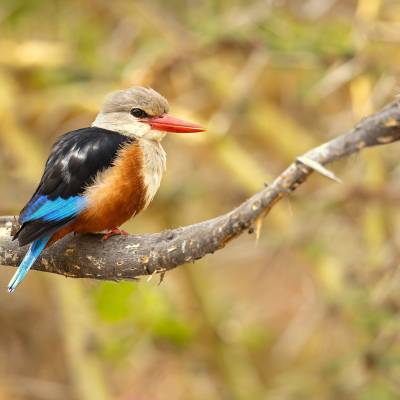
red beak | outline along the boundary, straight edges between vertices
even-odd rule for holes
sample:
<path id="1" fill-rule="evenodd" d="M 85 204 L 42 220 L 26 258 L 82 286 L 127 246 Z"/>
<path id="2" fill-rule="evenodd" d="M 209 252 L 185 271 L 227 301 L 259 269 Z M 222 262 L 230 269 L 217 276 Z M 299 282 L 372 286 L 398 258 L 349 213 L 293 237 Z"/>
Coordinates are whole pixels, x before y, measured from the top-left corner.
<path id="1" fill-rule="evenodd" d="M 154 117 L 147 119 L 142 119 L 141 121 L 149 124 L 153 130 L 157 130 L 176 133 L 183 133 L 202 132 L 207 130 L 199 125 L 176 118 L 171 116 L 167 114 L 165 114 L 159 117 Z"/>

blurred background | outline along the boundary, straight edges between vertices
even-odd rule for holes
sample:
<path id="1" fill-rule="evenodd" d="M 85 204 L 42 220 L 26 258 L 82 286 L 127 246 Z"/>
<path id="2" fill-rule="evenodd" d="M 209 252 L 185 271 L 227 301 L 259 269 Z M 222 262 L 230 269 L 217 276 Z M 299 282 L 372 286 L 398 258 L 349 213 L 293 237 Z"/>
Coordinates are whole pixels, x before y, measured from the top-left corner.
<path id="1" fill-rule="evenodd" d="M 314 174 L 306 184 L 275 207 L 264 223 L 260 240 L 246 234 L 212 256 L 170 272 L 160 286 L 157 279 L 118 283 L 74 280 L 33 271 L 13 296 L 6 294 L 6 285 L 15 269 L 1 267 L 0 282 L 0 399 L 145 400 L 173 399 L 198 400 L 400 399 L 400 182 L 399 145 L 367 150 L 333 166 L 344 182 L 341 186 Z M 150 85 L 168 98 L 174 115 L 204 124 L 210 129 L 205 134 L 168 137 L 164 142 L 168 155 L 168 169 L 157 197 L 148 210 L 125 226 L 131 232 L 152 232 L 209 219 L 234 207 L 279 174 L 298 154 L 352 127 L 355 122 L 393 100 L 397 93 L 400 68 L 400 2 L 396 0 L 261 0 L 159 1 L 97 0 L 1 0 L 0 9 L 0 215 L 16 215 L 35 189 L 52 142 L 62 132 L 90 125 L 107 91 L 137 85 Z"/>

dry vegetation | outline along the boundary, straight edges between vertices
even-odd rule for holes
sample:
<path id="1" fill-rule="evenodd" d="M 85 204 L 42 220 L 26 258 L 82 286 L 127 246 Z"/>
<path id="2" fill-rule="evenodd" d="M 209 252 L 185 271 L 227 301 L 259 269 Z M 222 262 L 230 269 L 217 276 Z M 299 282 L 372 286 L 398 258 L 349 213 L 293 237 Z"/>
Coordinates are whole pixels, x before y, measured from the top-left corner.
<path id="1" fill-rule="evenodd" d="M 398 399 L 400 395 L 400 275 L 398 266 L 400 253 L 400 171 L 397 145 L 368 150 L 334 168 L 345 184 L 339 186 L 314 176 L 304 188 L 276 207 L 266 221 L 258 245 L 251 236 L 241 238 L 224 251 L 191 266 L 168 273 L 164 282 L 114 283 L 83 282 L 32 272 L 13 297 L 6 294 L 6 284 L 13 270 L 0 269 L 0 349 L 0 399 L 153 400 L 250 400 Z M 104 1 L 2 0 L 0 10 L 0 215 L 17 213 L 36 185 L 50 144 L 59 133 L 90 123 L 105 93 L 115 88 L 138 84 L 152 86 L 170 99 L 174 114 L 196 120 L 210 127 L 206 135 L 171 136 L 165 143 L 169 157 L 167 174 L 157 198 L 148 210 L 125 227 L 132 232 L 153 232 L 210 218 L 232 208 L 279 173 L 295 156 L 352 126 L 360 118 L 383 106 L 397 94 L 400 65 L 400 5 L 397 0 L 217 1 Z"/>

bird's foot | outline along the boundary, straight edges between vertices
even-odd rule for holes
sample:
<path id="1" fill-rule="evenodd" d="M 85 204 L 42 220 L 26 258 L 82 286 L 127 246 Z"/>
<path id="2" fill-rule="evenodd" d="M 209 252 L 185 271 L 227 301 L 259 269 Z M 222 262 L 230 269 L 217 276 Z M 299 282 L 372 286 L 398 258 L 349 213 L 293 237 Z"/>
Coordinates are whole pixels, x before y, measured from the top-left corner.
<path id="1" fill-rule="evenodd" d="M 120 228 L 113 228 L 105 234 L 103 235 L 102 240 L 105 241 L 109 239 L 111 237 L 117 235 L 127 235 L 129 234 L 127 231 L 119 229 Z"/>

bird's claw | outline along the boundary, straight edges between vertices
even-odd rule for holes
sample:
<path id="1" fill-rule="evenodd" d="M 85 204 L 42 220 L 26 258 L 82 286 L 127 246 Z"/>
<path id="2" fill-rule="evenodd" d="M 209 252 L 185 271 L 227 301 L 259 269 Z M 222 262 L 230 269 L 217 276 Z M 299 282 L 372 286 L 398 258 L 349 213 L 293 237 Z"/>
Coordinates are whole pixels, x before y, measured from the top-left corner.
<path id="1" fill-rule="evenodd" d="M 103 235 L 102 240 L 105 241 L 109 239 L 111 237 L 117 235 L 127 235 L 129 234 L 127 231 L 119 229 L 120 228 L 113 228 L 105 234 Z"/>

